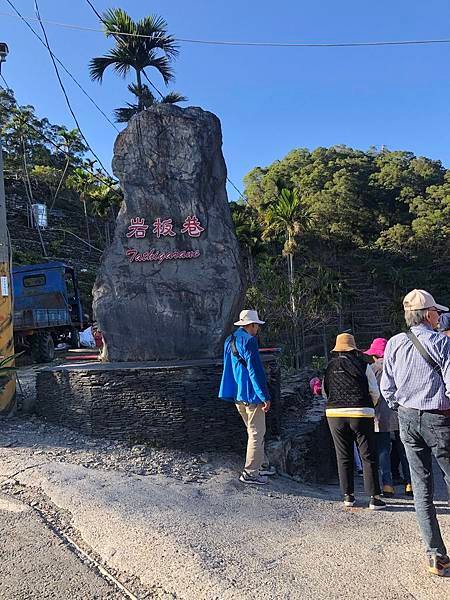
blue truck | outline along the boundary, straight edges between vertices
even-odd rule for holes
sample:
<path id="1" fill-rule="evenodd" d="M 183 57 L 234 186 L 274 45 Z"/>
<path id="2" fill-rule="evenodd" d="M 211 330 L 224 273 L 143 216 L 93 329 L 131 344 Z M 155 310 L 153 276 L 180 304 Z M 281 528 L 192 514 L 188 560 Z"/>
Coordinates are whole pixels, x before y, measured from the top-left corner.
<path id="1" fill-rule="evenodd" d="M 39 264 L 19 266 L 13 268 L 14 315 L 13 320 L 15 349 L 19 351 L 23 350 L 30 351 L 34 362 L 51 362 L 55 356 L 55 346 L 61 342 L 68 342 L 72 348 L 80 348 L 79 332 L 83 327 L 83 312 L 75 269 L 62 262 L 53 261 Z"/>

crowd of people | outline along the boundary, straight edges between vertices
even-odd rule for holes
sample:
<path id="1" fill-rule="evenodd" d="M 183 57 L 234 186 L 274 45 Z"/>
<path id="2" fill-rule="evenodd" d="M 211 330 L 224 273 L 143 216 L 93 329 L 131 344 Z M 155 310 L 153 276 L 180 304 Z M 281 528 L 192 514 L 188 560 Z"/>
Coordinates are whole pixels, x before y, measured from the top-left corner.
<path id="1" fill-rule="evenodd" d="M 358 348 L 354 337 L 349 331 L 338 335 L 322 381 L 316 377 L 310 383 L 312 393 L 326 398 L 326 416 L 336 453 L 339 481 L 345 507 L 355 506 L 355 462 L 360 461 L 369 510 L 381 510 L 387 508 L 386 498 L 392 498 L 396 492 L 394 487 L 400 476 L 398 471 L 401 464 L 405 496 L 414 497 L 415 509 L 428 560 L 428 572 L 441 576 L 450 576 L 450 560 L 441 533 L 434 503 L 433 470 L 433 456 L 445 479 L 450 494 L 450 313 L 448 307 L 438 304 L 428 292 L 416 289 L 407 294 L 403 301 L 405 320 L 408 330 L 389 339 L 376 338 L 365 352 Z M 239 328 L 225 340 L 224 367 L 219 397 L 235 404 L 247 430 L 248 438 L 245 466 L 239 478 L 242 483 L 263 486 L 276 471 L 269 463 L 264 451 L 265 415 L 270 409 L 270 395 L 256 340 L 259 327 L 264 324 L 255 310 L 243 310 L 235 325 Z"/>

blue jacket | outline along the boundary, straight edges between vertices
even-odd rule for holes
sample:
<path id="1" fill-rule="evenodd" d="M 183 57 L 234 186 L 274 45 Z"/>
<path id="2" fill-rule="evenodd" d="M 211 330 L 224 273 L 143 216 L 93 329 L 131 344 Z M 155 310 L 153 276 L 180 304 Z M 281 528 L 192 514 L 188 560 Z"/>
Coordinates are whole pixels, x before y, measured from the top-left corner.
<path id="1" fill-rule="evenodd" d="M 239 401 L 254 404 L 259 404 L 270 400 L 270 397 L 266 377 L 259 353 L 257 339 L 246 332 L 243 328 L 239 328 L 235 333 L 235 341 L 237 350 L 242 358 L 246 361 L 247 367 L 243 366 L 231 352 L 231 335 L 225 340 L 224 349 L 224 365 L 222 379 L 219 394 L 220 399 L 234 402 Z"/>

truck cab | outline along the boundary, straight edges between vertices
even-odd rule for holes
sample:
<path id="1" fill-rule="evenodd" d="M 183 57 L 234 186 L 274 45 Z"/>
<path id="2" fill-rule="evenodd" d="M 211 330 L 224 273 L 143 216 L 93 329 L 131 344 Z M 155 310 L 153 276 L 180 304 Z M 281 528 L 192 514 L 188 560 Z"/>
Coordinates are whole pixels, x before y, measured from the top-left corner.
<path id="1" fill-rule="evenodd" d="M 70 266 L 62 262 L 53 262 L 13 267 L 14 313 L 13 323 L 14 327 L 15 347 L 21 349 L 30 350 L 34 361 L 39 362 L 50 362 L 54 359 L 55 351 L 55 344 L 60 341 L 68 341 L 72 347 L 79 348 L 79 332 L 83 325 L 83 312 L 75 270 Z"/>

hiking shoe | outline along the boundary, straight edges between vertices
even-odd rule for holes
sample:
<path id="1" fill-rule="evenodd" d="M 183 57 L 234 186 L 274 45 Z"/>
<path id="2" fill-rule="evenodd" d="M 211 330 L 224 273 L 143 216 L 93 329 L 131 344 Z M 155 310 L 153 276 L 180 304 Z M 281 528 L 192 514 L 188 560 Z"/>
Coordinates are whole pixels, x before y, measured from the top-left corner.
<path id="1" fill-rule="evenodd" d="M 394 497 L 395 491 L 393 487 L 389 485 L 384 485 L 383 488 L 382 495 L 385 497 L 390 498 Z"/>
<path id="2" fill-rule="evenodd" d="M 450 560 L 449 556 L 439 556 L 435 555 L 429 557 L 429 561 L 428 572 L 434 575 L 445 577 L 450 577 Z"/>
<path id="3" fill-rule="evenodd" d="M 409 483 L 408 482 L 405 486 L 405 495 L 411 497 L 413 497 L 413 492 L 412 485 Z"/>
<path id="4" fill-rule="evenodd" d="M 382 501 L 382 500 L 375 496 L 370 497 L 369 505 L 369 509 L 374 510 L 381 510 L 385 508 L 386 507 L 386 503 Z"/>
<path id="5" fill-rule="evenodd" d="M 355 499 L 354 495 L 350 494 L 348 495 L 344 495 L 344 506 L 347 507 L 353 507 L 355 503 Z"/>
<path id="6" fill-rule="evenodd" d="M 259 471 L 259 475 L 264 476 L 272 476 L 277 474 L 275 467 L 268 464 L 263 464 L 260 469 Z"/>
<path id="7" fill-rule="evenodd" d="M 268 478 L 264 476 L 260 475 L 256 475 L 254 476 L 250 475 L 244 470 L 238 479 L 242 482 L 247 484 L 262 485 L 266 485 L 268 482 Z"/>

